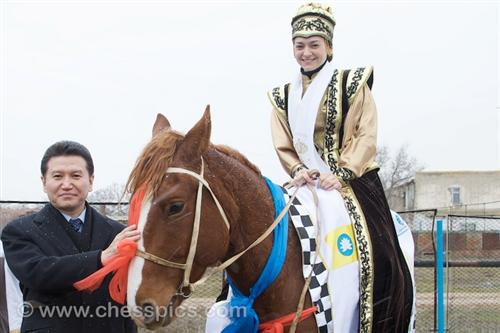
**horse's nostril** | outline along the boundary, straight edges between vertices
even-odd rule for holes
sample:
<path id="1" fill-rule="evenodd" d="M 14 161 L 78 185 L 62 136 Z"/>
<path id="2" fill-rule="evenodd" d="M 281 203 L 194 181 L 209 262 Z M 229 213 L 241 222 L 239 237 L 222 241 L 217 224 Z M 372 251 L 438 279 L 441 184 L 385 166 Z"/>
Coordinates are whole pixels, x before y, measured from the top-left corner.
<path id="1" fill-rule="evenodd" d="M 156 309 L 157 308 L 155 303 L 150 301 L 146 301 L 141 304 L 143 319 L 144 317 L 144 322 L 146 325 L 151 324 L 157 321 L 158 321 L 158 317 Z"/>

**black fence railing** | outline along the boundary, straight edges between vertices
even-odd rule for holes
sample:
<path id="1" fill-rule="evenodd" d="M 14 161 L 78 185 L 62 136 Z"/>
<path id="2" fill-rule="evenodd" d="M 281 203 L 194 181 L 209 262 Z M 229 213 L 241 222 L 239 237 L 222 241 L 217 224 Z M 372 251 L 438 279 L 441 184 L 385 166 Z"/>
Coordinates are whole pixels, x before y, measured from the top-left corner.
<path id="1" fill-rule="evenodd" d="M 500 332 L 500 217 L 448 215 L 440 217 L 446 221 L 443 239 L 445 252 L 445 276 L 446 324 L 449 332 Z M 435 236 L 435 222 L 437 218 L 437 209 L 400 212 L 401 217 L 406 221 L 412 231 L 415 247 L 415 274 L 417 290 L 417 313 L 416 332 L 435 332 L 436 328 Z M 204 332 L 205 315 L 221 288 L 220 276 L 216 276 L 203 285 L 198 287 L 194 296 L 185 306 L 195 309 L 199 316 L 176 320 L 168 329 L 161 330 L 161 332 Z M 18 216 L 30 214 L 40 209 L 47 202 L 41 201 L 0 201 L 0 229 L 9 221 Z M 92 202 L 91 205 L 104 214 L 126 223 L 129 203 L 103 202 Z"/>

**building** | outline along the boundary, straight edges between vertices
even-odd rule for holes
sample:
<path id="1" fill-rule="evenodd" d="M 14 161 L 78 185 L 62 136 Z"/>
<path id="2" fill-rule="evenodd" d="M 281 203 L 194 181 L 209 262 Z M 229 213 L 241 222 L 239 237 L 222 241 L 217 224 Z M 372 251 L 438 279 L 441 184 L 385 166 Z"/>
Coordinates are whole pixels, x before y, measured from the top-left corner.
<path id="1" fill-rule="evenodd" d="M 487 216 L 500 216 L 500 170 L 494 171 L 421 171 L 416 173 L 414 178 L 406 183 L 394 189 L 392 195 L 389 199 L 392 209 L 396 211 L 421 210 L 428 209 L 438 209 L 438 214 L 443 215 L 464 215 Z"/>

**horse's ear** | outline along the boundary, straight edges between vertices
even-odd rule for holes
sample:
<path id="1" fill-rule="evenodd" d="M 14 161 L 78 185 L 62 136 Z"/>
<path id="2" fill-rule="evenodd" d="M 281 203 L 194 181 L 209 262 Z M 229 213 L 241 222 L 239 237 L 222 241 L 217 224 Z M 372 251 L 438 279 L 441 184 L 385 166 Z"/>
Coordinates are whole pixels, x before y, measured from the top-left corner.
<path id="1" fill-rule="evenodd" d="M 207 150 L 208 146 L 210 142 L 211 128 L 211 124 L 210 107 L 208 104 L 202 117 L 185 136 L 184 143 L 191 151 L 197 155 L 200 155 Z"/>
<path id="2" fill-rule="evenodd" d="M 159 113 L 157 116 L 156 120 L 153 127 L 152 134 L 153 137 L 157 136 L 161 131 L 165 129 L 169 129 L 171 126 L 167 118 L 163 115 Z"/>

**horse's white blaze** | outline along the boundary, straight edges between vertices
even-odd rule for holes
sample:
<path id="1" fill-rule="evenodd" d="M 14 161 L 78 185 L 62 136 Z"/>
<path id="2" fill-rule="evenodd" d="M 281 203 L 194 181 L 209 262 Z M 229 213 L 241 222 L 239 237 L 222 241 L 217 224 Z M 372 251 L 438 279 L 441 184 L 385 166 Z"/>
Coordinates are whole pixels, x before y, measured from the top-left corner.
<path id="1" fill-rule="evenodd" d="M 141 284 L 142 280 L 142 271 L 145 261 L 142 257 L 135 256 L 130 263 L 128 272 L 127 293 L 127 304 L 132 315 L 137 308 L 137 305 L 135 301 L 137 292 Z M 150 196 L 145 196 L 141 205 L 141 210 L 139 219 L 138 224 L 138 228 L 141 232 L 141 239 L 137 243 L 137 248 L 144 251 L 144 241 L 142 237 L 143 233 L 147 220 L 148 215 L 151 205 L 151 200 Z"/>

